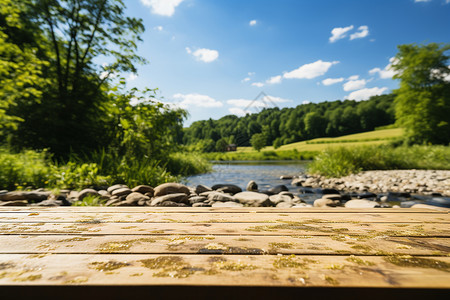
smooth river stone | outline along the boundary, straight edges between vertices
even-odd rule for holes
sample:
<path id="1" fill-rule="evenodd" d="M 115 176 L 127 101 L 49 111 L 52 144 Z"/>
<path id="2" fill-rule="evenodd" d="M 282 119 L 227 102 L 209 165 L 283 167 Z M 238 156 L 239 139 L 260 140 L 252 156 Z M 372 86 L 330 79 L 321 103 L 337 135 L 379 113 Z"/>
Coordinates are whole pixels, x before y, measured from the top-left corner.
<path id="1" fill-rule="evenodd" d="M 260 193 L 248 191 L 244 191 L 246 192 L 241 192 L 234 195 L 235 198 L 241 203 L 245 205 L 246 206 L 255 206 L 253 207 L 263 206 L 265 207 L 272 206 L 272 202 L 270 200 L 268 195 Z"/>
<path id="2" fill-rule="evenodd" d="M 182 184 L 176 183 L 165 183 L 158 186 L 154 189 L 154 196 L 157 197 L 166 195 L 171 194 L 176 194 L 183 193 L 189 196 L 190 192 L 190 191 L 188 187 Z"/>

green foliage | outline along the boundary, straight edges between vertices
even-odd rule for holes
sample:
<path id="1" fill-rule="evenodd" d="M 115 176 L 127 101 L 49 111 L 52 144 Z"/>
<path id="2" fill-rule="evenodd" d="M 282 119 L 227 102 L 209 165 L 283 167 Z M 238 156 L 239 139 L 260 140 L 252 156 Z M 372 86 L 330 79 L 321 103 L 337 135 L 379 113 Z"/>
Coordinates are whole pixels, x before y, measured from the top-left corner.
<path id="1" fill-rule="evenodd" d="M 299 152 L 295 150 L 281 151 L 266 151 L 238 152 L 216 153 L 203 153 L 202 156 L 209 160 L 224 161 L 247 161 L 252 160 L 256 161 L 271 160 L 309 160 L 313 158 L 318 152 L 308 151 Z"/>
<path id="2" fill-rule="evenodd" d="M 189 152 L 177 152 L 169 155 L 166 165 L 167 170 L 174 174 L 179 174 L 183 176 L 193 175 L 197 174 L 204 173 L 211 171 L 211 164 L 206 160 L 204 156 L 195 153 Z"/>
<path id="3" fill-rule="evenodd" d="M 76 201 L 71 205 L 74 206 L 104 206 L 104 205 L 106 202 L 106 200 L 102 200 L 99 196 L 89 195 L 88 195 L 81 201 Z"/>
<path id="4" fill-rule="evenodd" d="M 450 56 L 444 54 L 450 50 L 450 45 L 441 45 L 434 43 L 426 45 L 416 45 L 414 44 L 398 46 L 399 51 L 393 63 L 393 68 L 398 73 L 393 77 L 400 80 L 400 88 L 396 90 L 397 96 L 395 100 L 397 122 L 406 129 L 406 137 L 408 143 L 422 144 L 446 144 L 450 143 L 450 81 L 447 79 L 450 75 L 450 68 L 448 67 Z"/>
<path id="5" fill-rule="evenodd" d="M 251 146 L 251 136 L 262 133 L 266 136 L 266 145 L 272 145 L 277 148 L 283 145 L 309 139 L 321 137 L 332 137 L 372 130 L 376 127 L 395 123 L 393 100 L 395 95 L 387 95 L 375 96 L 366 101 L 339 101 L 315 103 L 298 106 L 294 108 L 273 108 L 265 109 L 256 114 L 248 114 L 243 117 L 228 115 L 218 120 L 195 121 L 190 127 L 183 130 L 183 143 L 196 151 L 209 152 L 215 151 L 214 147 L 207 147 L 211 142 L 225 139 L 230 143 L 234 143 L 240 146 Z"/>
<path id="6" fill-rule="evenodd" d="M 220 139 L 216 142 L 215 150 L 218 152 L 225 152 L 227 148 L 228 143 L 227 142 L 225 139 L 222 138 Z"/>
<path id="7" fill-rule="evenodd" d="M 250 142 L 253 148 L 259 152 L 266 144 L 266 142 L 267 138 L 266 138 L 265 134 L 261 133 L 257 133 L 252 135 Z"/>
<path id="8" fill-rule="evenodd" d="M 334 148 L 330 148 L 317 155 L 314 160 L 308 167 L 309 173 L 318 174 L 329 177 L 339 177 L 362 171 L 371 170 L 406 169 L 450 169 L 450 147 L 446 146 L 422 146 L 416 145 L 411 147 L 403 146 L 399 147 L 385 146 L 371 146 L 346 148 L 342 147 Z"/>

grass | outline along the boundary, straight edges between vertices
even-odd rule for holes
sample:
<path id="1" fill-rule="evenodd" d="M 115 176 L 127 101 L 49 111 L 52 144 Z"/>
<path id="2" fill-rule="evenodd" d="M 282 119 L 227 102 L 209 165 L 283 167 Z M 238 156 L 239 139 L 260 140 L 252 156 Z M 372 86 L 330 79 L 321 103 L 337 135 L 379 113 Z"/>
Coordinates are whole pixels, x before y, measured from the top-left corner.
<path id="1" fill-rule="evenodd" d="M 308 160 L 313 158 L 322 151 L 329 148 L 346 146 L 347 148 L 361 146 L 369 146 L 386 144 L 403 136 L 404 130 L 400 128 L 395 128 L 391 129 L 384 129 L 361 133 L 348 135 L 334 138 L 320 138 L 284 145 L 277 149 L 271 146 L 264 148 L 261 152 L 256 151 L 251 147 L 238 147 L 237 152 L 217 153 L 206 153 L 205 156 L 208 160 L 269 160 Z"/>
<path id="2" fill-rule="evenodd" d="M 417 145 L 408 147 L 407 146 L 395 147 L 387 145 L 382 146 L 371 146 L 349 147 L 328 148 L 316 156 L 314 160 L 308 167 L 308 171 L 313 174 L 317 174 L 329 177 L 340 177 L 359 172 L 369 170 L 411 169 L 439 169 L 450 170 L 450 146 L 421 146 Z"/>
<path id="3" fill-rule="evenodd" d="M 107 186 L 117 183 L 122 183 L 132 186 L 143 184 L 154 186 L 167 182 L 178 181 L 179 177 L 194 174 L 208 172 L 211 166 L 204 157 L 191 153 L 173 153 L 168 155 L 164 162 L 146 158 L 135 158 L 128 160 L 118 155 L 104 151 L 92 153 L 87 157 L 72 155 L 67 163 L 55 162 L 46 151 L 35 151 L 29 150 L 18 153 L 13 153 L 5 148 L 0 148 L 0 190 L 20 190 L 36 188 L 63 189 L 81 189 L 86 187 Z M 94 199 L 87 199 L 93 203 L 97 201 Z"/>

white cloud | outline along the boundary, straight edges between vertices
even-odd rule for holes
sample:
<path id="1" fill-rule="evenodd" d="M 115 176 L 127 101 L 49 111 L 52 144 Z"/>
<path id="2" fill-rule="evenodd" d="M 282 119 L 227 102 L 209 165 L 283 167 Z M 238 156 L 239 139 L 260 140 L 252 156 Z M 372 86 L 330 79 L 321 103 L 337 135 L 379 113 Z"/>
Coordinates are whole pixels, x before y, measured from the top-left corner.
<path id="1" fill-rule="evenodd" d="M 367 82 L 366 80 L 362 79 L 360 80 L 351 80 L 345 83 L 344 83 L 343 87 L 344 91 L 349 91 L 356 90 L 364 88 Z"/>
<path id="2" fill-rule="evenodd" d="M 192 106 L 205 107 L 222 107 L 223 103 L 212 98 L 206 95 L 196 94 L 197 93 L 189 94 L 182 94 L 178 93 L 178 94 L 173 95 L 173 98 L 178 101 L 181 101 L 176 103 L 176 105 L 182 108 L 186 109 Z"/>
<path id="3" fill-rule="evenodd" d="M 373 88 L 366 88 L 355 91 L 349 94 L 346 98 L 346 99 L 359 101 L 368 99 L 372 96 L 380 95 L 387 90 L 389 89 L 386 87 L 378 88 L 380 87 L 375 87 Z"/>
<path id="4" fill-rule="evenodd" d="M 266 83 L 270 84 L 274 84 L 281 83 L 282 77 L 281 75 L 277 75 L 279 76 L 274 76 L 267 80 Z"/>
<path id="5" fill-rule="evenodd" d="M 175 8 L 185 0 L 140 0 L 142 4 L 146 6 L 151 8 L 152 13 L 164 16 L 172 16 L 175 12 Z"/>
<path id="6" fill-rule="evenodd" d="M 349 77 L 348 76 L 348 80 L 355 80 L 359 79 L 359 75 L 353 75 Z"/>
<path id="7" fill-rule="evenodd" d="M 251 20 L 249 23 L 250 26 L 255 26 L 257 24 L 257 20 Z"/>
<path id="8" fill-rule="evenodd" d="M 284 73 L 283 77 L 289 79 L 293 78 L 298 79 L 304 79 L 302 78 L 310 79 L 323 75 L 327 72 L 332 65 L 339 63 L 338 61 L 329 62 L 321 61 L 323 60 L 318 60 L 318 61 L 300 66 L 299 68 L 289 72 L 285 73 Z"/>
<path id="9" fill-rule="evenodd" d="M 301 104 L 306 105 L 311 103 L 311 101 L 305 100 L 301 102 L 303 103 Z"/>
<path id="10" fill-rule="evenodd" d="M 340 77 L 342 78 L 329 78 L 322 80 L 322 84 L 326 86 L 327 86 L 337 83 L 344 81 L 344 78 Z"/>
<path id="11" fill-rule="evenodd" d="M 345 27 L 339 27 L 333 28 L 331 32 L 332 36 L 328 40 L 332 43 L 347 36 L 348 31 L 352 30 L 355 27 L 352 25 Z"/>
<path id="12" fill-rule="evenodd" d="M 251 78 L 249 77 L 247 77 L 243 79 L 242 82 L 247 82 L 251 80 Z"/>
<path id="13" fill-rule="evenodd" d="M 229 107 L 229 111 L 232 115 L 233 114 L 237 116 L 245 116 L 248 112 L 243 110 L 242 108 L 234 107 L 230 108 Z"/>
<path id="14" fill-rule="evenodd" d="M 378 73 L 381 79 L 389 79 L 393 77 L 393 76 L 398 73 L 392 69 L 392 64 L 396 62 L 396 61 L 395 57 L 390 58 L 390 62 L 384 69 L 376 68 L 369 70 L 369 74 L 373 75 L 377 73 Z"/>
<path id="15" fill-rule="evenodd" d="M 131 72 L 127 78 L 127 81 L 132 81 L 138 78 L 138 76 L 136 74 L 132 73 Z"/>
<path id="16" fill-rule="evenodd" d="M 158 26 L 154 27 L 155 30 L 159 31 L 163 31 L 163 26 Z"/>
<path id="17" fill-rule="evenodd" d="M 255 72 L 248 72 L 248 76 L 251 76 L 255 75 Z"/>
<path id="18" fill-rule="evenodd" d="M 263 83 L 259 82 L 255 82 L 250 85 L 258 87 L 262 87 L 265 85 Z"/>
<path id="19" fill-rule="evenodd" d="M 230 99 L 226 101 L 227 103 L 228 104 L 237 107 L 245 108 L 249 106 L 250 105 L 253 107 L 264 108 L 262 107 L 267 107 L 267 105 L 265 102 L 258 100 L 240 99 Z"/>
<path id="20" fill-rule="evenodd" d="M 360 31 L 354 33 L 350 35 L 350 40 L 361 38 L 363 38 L 369 35 L 369 33 L 368 26 L 363 25 L 365 26 L 361 26 L 357 29 Z"/>
<path id="21" fill-rule="evenodd" d="M 193 52 L 192 51 L 189 47 L 186 47 L 186 52 L 189 54 L 193 55 L 197 60 L 202 61 L 208 63 L 215 61 L 219 56 L 219 52 L 217 50 L 213 50 L 204 48 L 198 49 Z"/>
<path id="22" fill-rule="evenodd" d="M 416 4 L 418 2 L 429 2 L 432 0 L 415 0 Z M 450 0 L 446 0 L 447 4 Z"/>

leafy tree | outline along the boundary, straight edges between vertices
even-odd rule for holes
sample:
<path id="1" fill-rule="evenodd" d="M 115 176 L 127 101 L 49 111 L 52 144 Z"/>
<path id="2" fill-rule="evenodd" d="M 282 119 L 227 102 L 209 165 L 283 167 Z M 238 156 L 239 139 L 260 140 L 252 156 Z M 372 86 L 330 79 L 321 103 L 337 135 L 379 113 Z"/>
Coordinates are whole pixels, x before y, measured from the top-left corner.
<path id="1" fill-rule="evenodd" d="M 446 144 L 450 143 L 450 67 L 448 66 L 450 57 L 445 53 L 450 50 L 450 44 L 442 45 L 434 43 L 426 45 L 421 45 L 411 44 L 398 46 L 399 51 L 392 66 L 396 73 L 395 78 L 400 80 L 400 88 L 395 91 L 396 114 L 397 122 L 406 129 L 407 139 L 409 143 L 423 143 Z"/>
<path id="2" fill-rule="evenodd" d="M 110 78 L 124 72 L 136 72 L 135 64 L 146 61 L 136 54 L 137 44 L 144 29 L 142 20 L 125 16 L 125 4 L 120 0 L 26 0 L 20 9 L 22 15 L 38 29 L 37 45 L 40 59 L 46 61 L 47 65 L 42 72 L 49 83 L 40 86 L 39 90 L 42 94 L 38 102 L 18 100 L 16 108 L 11 110 L 12 114 L 25 121 L 20 124 L 15 136 L 14 143 L 22 147 L 49 148 L 59 156 L 66 156 L 72 151 L 77 153 L 88 152 L 105 146 L 113 137 L 108 134 L 105 127 L 110 121 L 108 117 L 113 98 L 108 95 Z M 93 59 L 100 56 L 111 63 L 101 66 L 96 64 Z"/>
<path id="3" fill-rule="evenodd" d="M 226 140 L 223 138 L 219 139 L 216 143 L 216 147 L 215 147 L 217 152 L 225 152 L 228 144 Z"/>
<path id="4" fill-rule="evenodd" d="M 260 151 L 266 144 L 266 136 L 262 133 L 255 133 L 251 138 L 250 142 L 252 146 L 255 150 Z"/>

